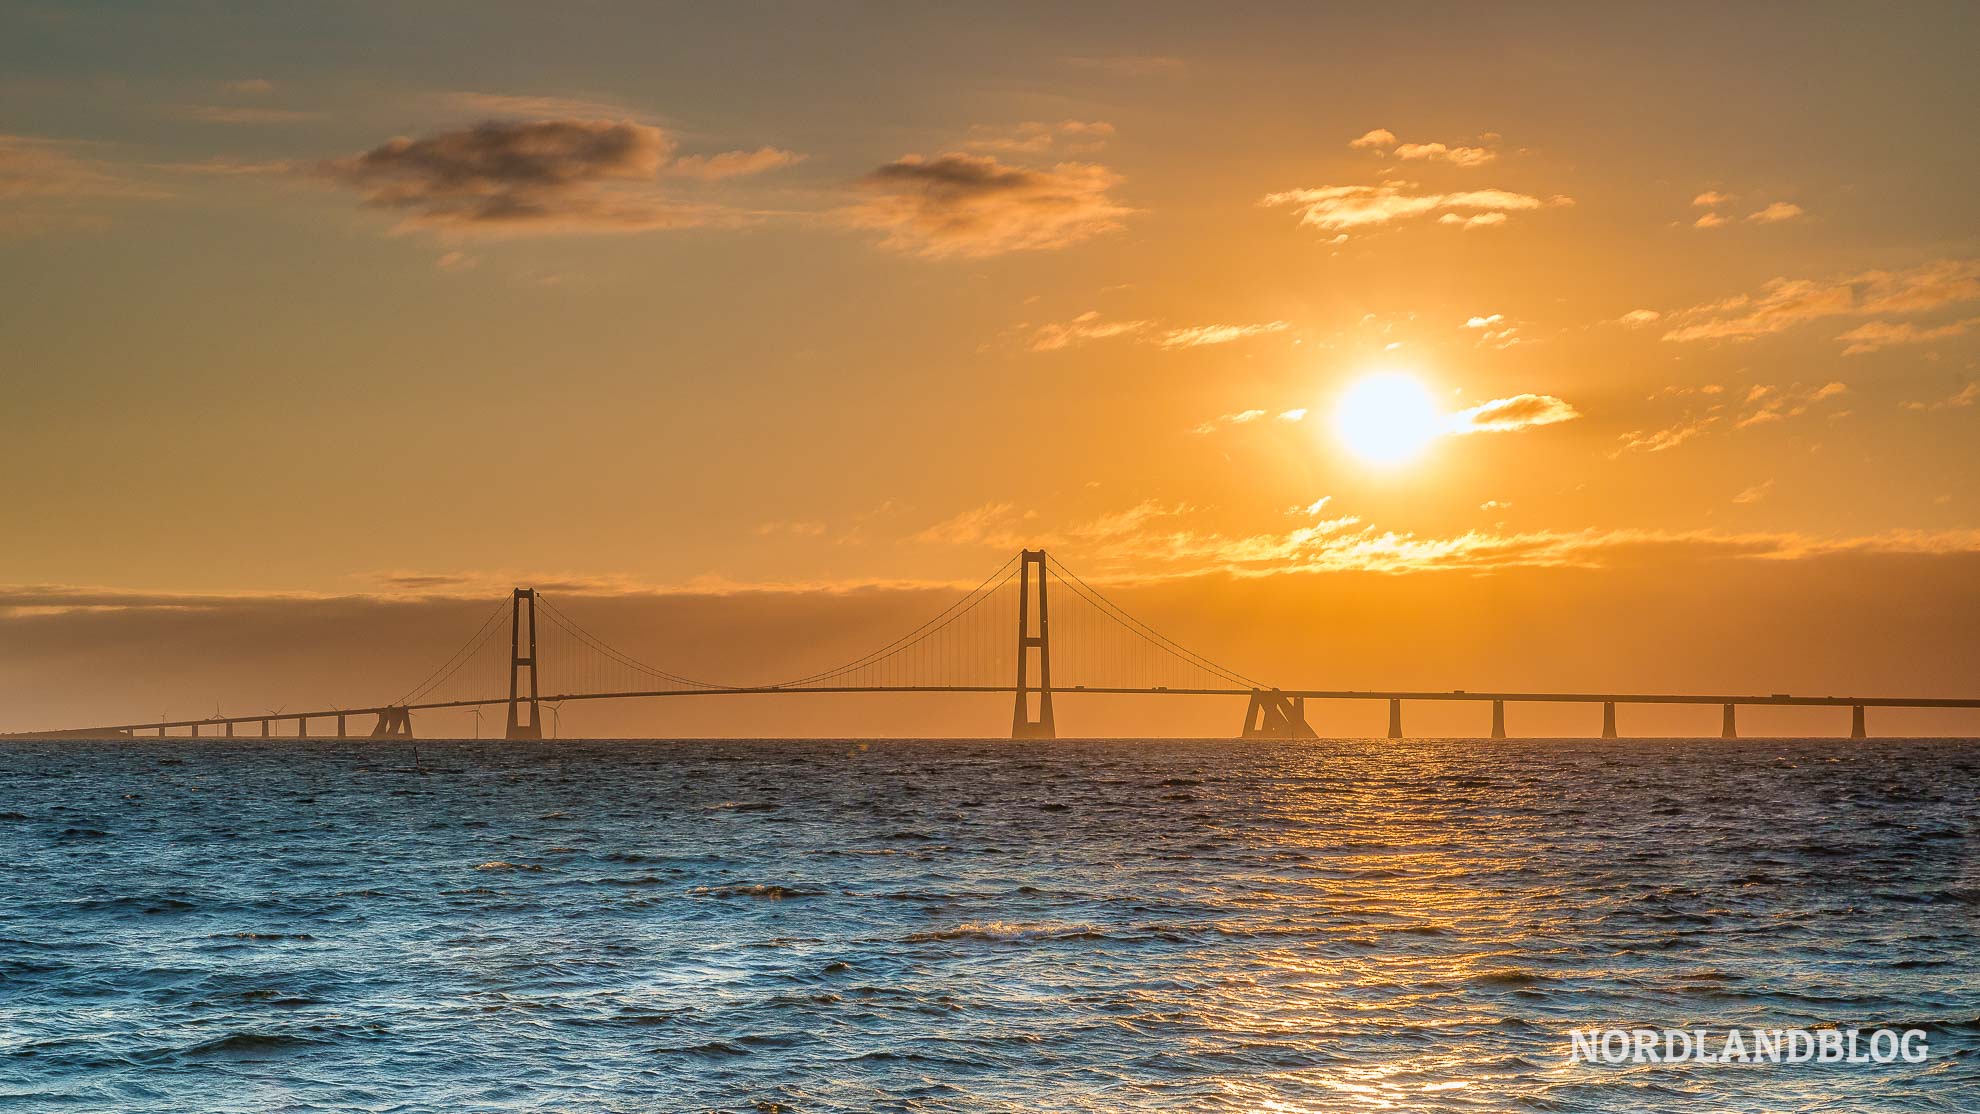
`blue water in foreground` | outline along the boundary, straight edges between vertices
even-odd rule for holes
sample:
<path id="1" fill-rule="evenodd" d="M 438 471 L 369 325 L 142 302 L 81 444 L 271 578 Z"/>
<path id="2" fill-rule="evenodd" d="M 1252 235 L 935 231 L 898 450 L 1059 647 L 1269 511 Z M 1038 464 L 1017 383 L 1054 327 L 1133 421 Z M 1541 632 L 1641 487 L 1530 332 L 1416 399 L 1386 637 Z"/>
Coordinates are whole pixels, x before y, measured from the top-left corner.
<path id="1" fill-rule="evenodd" d="M 1783 741 L 432 743 L 332 743 L 212 741 L 0 744 L 0 1107 L 10 1111 L 556 1110 L 561 1111 L 1217 1111 L 1974 1110 L 1980 1106 L 1980 746 L 1969 742 Z M 1931 1056 L 1917 1065 L 1587 1065 L 1568 1062 L 1575 1026 L 1921 1028 Z"/>

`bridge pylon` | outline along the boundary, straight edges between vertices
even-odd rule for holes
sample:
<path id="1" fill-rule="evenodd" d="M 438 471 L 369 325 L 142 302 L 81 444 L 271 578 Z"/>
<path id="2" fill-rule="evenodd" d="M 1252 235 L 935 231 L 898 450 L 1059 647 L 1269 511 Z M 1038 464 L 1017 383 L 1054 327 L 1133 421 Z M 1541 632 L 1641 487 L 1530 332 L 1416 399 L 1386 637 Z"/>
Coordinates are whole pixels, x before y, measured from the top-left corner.
<path id="1" fill-rule="evenodd" d="M 543 738 L 540 714 L 537 658 L 535 593 L 533 588 L 515 588 L 512 601 L 511 662 L 509 669 L 509 695 L 505 738 L 509 740 L 537 740 Z M 520 673 L 525 667 L 528 671 L 527 696 L 522 695 Z M 521 715 L 524 704 L 527 708 L 527 718 Z M 525 617 L 527 621 L 527 635 L 523 631 Z"/>
<path id="2" fill-rule="evenodd" d="M 409 709 L 401 707 L 385 707 L 377 710 L 377 721 L 370 738 L 413 738 L 413 733 Z"/>
<path id="3" fill-rule="evenodd" d="M 1019 634 L 1017 648 L 1016 681 L 1012 739 L 1056 739 L 1050 671 L 1050 653 L 1047 599 L 1046 550 L 1034 550 L 1021 550 L 1020 591 L 1018 611 Z M 1030 684 L 1030 661 L 1034 648 L 1037 652 L 1037 684 Z M 1032 606 L 1033 567 L 1036 571 L 1035 635 Z M 1032 714 L 1031 695 L 1035 692 L 1038 696 L 1036 717 Z"/>

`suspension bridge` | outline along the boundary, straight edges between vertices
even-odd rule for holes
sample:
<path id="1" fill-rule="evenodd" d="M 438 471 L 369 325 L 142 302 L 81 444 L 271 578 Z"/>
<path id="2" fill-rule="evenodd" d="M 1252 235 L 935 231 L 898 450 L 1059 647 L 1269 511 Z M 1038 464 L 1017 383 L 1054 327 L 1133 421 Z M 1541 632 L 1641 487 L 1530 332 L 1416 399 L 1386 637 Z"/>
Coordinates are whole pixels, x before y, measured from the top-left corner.
<path id="1" fill-rule="evenodd" d="M 635 658 L 599 639 L 542 592 L 516 587 L 446 661 L 395 700 L 380 705 L 94 726 L 0 736 L 16 738 L 118 738 L 252 734 L 304 738 L 412 738 L 415 713 L 506 708 L 506 739 L 544 739 L 543 713 L 567 702 L 809 694 L 982 693 L 1011 695 L 1013 739 L 1056 739 L 1055 698 L 1069 695 L 1222 696 L 1246 700 L 1240 738 L 1317 739 L 1306 715 L 1310 701 L 1386 701 L 1389 739 L 1404 738 L 1403 709 L 1406 702 L 1471 702 L 1491 704 L 1491 738 L 1506 738 L 1505 707 L 1509 702 L 1601 705 L 1601 738 L 1617 738 L 1617 706 L 1671 704 L 1720 706 L 1723 738 L 1737 737 L 1736 708 L 1759 705 L 1850 708 L 1850 737 L 1866 738 L 1868 708 L 1980 708 L 1980 699 L 1658 693 L 1395 691 L 1284 688 L 1265 684 L 1186 648 L 1124 611 L 1098 589 L 1042 550 L 1023 550 L 933 618 L 879 648 L 839 665 L 771 684 L 728 684 L 694 678 Z"/>

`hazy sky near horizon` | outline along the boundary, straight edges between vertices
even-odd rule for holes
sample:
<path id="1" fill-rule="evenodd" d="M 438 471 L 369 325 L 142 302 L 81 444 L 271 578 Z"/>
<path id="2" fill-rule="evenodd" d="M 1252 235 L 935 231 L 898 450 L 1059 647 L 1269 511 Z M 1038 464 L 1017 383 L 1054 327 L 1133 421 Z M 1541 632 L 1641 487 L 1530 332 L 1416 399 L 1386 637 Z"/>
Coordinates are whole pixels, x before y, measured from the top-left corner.
<path id="1" fill-rule="evenodd" d="M 1168 608 L 1187 614 L 1229 577 L 1260 580 L 1300 612 L 1322 576 L 1381 572 L 1440 598 L 1453 577 L 1741 580 L 1756 565 L 1833 588 L 1823 563 L 1857 559 L 1907 609 L 1980 557 L 1980 157 L 1972 143 L 1980 17 L 1970 5 L 1514 6 L 1113 5 L 117 4 L 0 2 L 0 374 L 6 388 L 4 605 L 15 624 L 81 607 L 146 611 L 171 592 L 210 598 L 482 596 L 537 579 L 598 593 L 972 582 L 1022 544 L 1044 544 L 1083 573 L 1168 584 Z M 1415 383 L 1436 410 L 1399 462 L 1383 463 L 1338 425 L 1360 384 Z M 1914 653 L 1971 662 L 1973 640 L 1944 630 Z"/>

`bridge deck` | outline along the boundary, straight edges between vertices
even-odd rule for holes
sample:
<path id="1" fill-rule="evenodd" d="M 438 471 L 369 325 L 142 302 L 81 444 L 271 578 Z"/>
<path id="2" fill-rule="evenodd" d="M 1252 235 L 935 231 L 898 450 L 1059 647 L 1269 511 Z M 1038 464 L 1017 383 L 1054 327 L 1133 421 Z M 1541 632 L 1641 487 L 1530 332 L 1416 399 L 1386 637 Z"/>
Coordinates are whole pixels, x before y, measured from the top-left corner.
<path id="1" fill-rule="evenodd" d="M 1622 705 L 1777 706 L 1912 708 L 1921 709 L 1980 708 L 1980 698 L 1821 696 L 1730 694 L 1384 690 L 1272 689 L 1273 694 L 1318 701 L 1347 700 L 1610 704 Z M 539 702 L 553 704 L 569 701 L 724 696 L 782 696 L 848 694 L 1014 694 L 1015 685 L 869 685 L 865 686 L 823 686 L 687 688 L 621 692 L 581 692 L 541 696 Z M 109 735 L 180 728 L 223 728 L 229 725 L 376 715 L 389 708 L 373 707 L 133 723 L 49 732 L 18 732 L 0 738 Z M 1258 690 L 1246 688 L 1147 688 L 1077 686 L 1052 689 L 1055 695 L 1248 697 Z M 501 706 L 510 702 L 506 696 L 479 699 L 414 703 L 397 708 L 406 712 Z"/>

